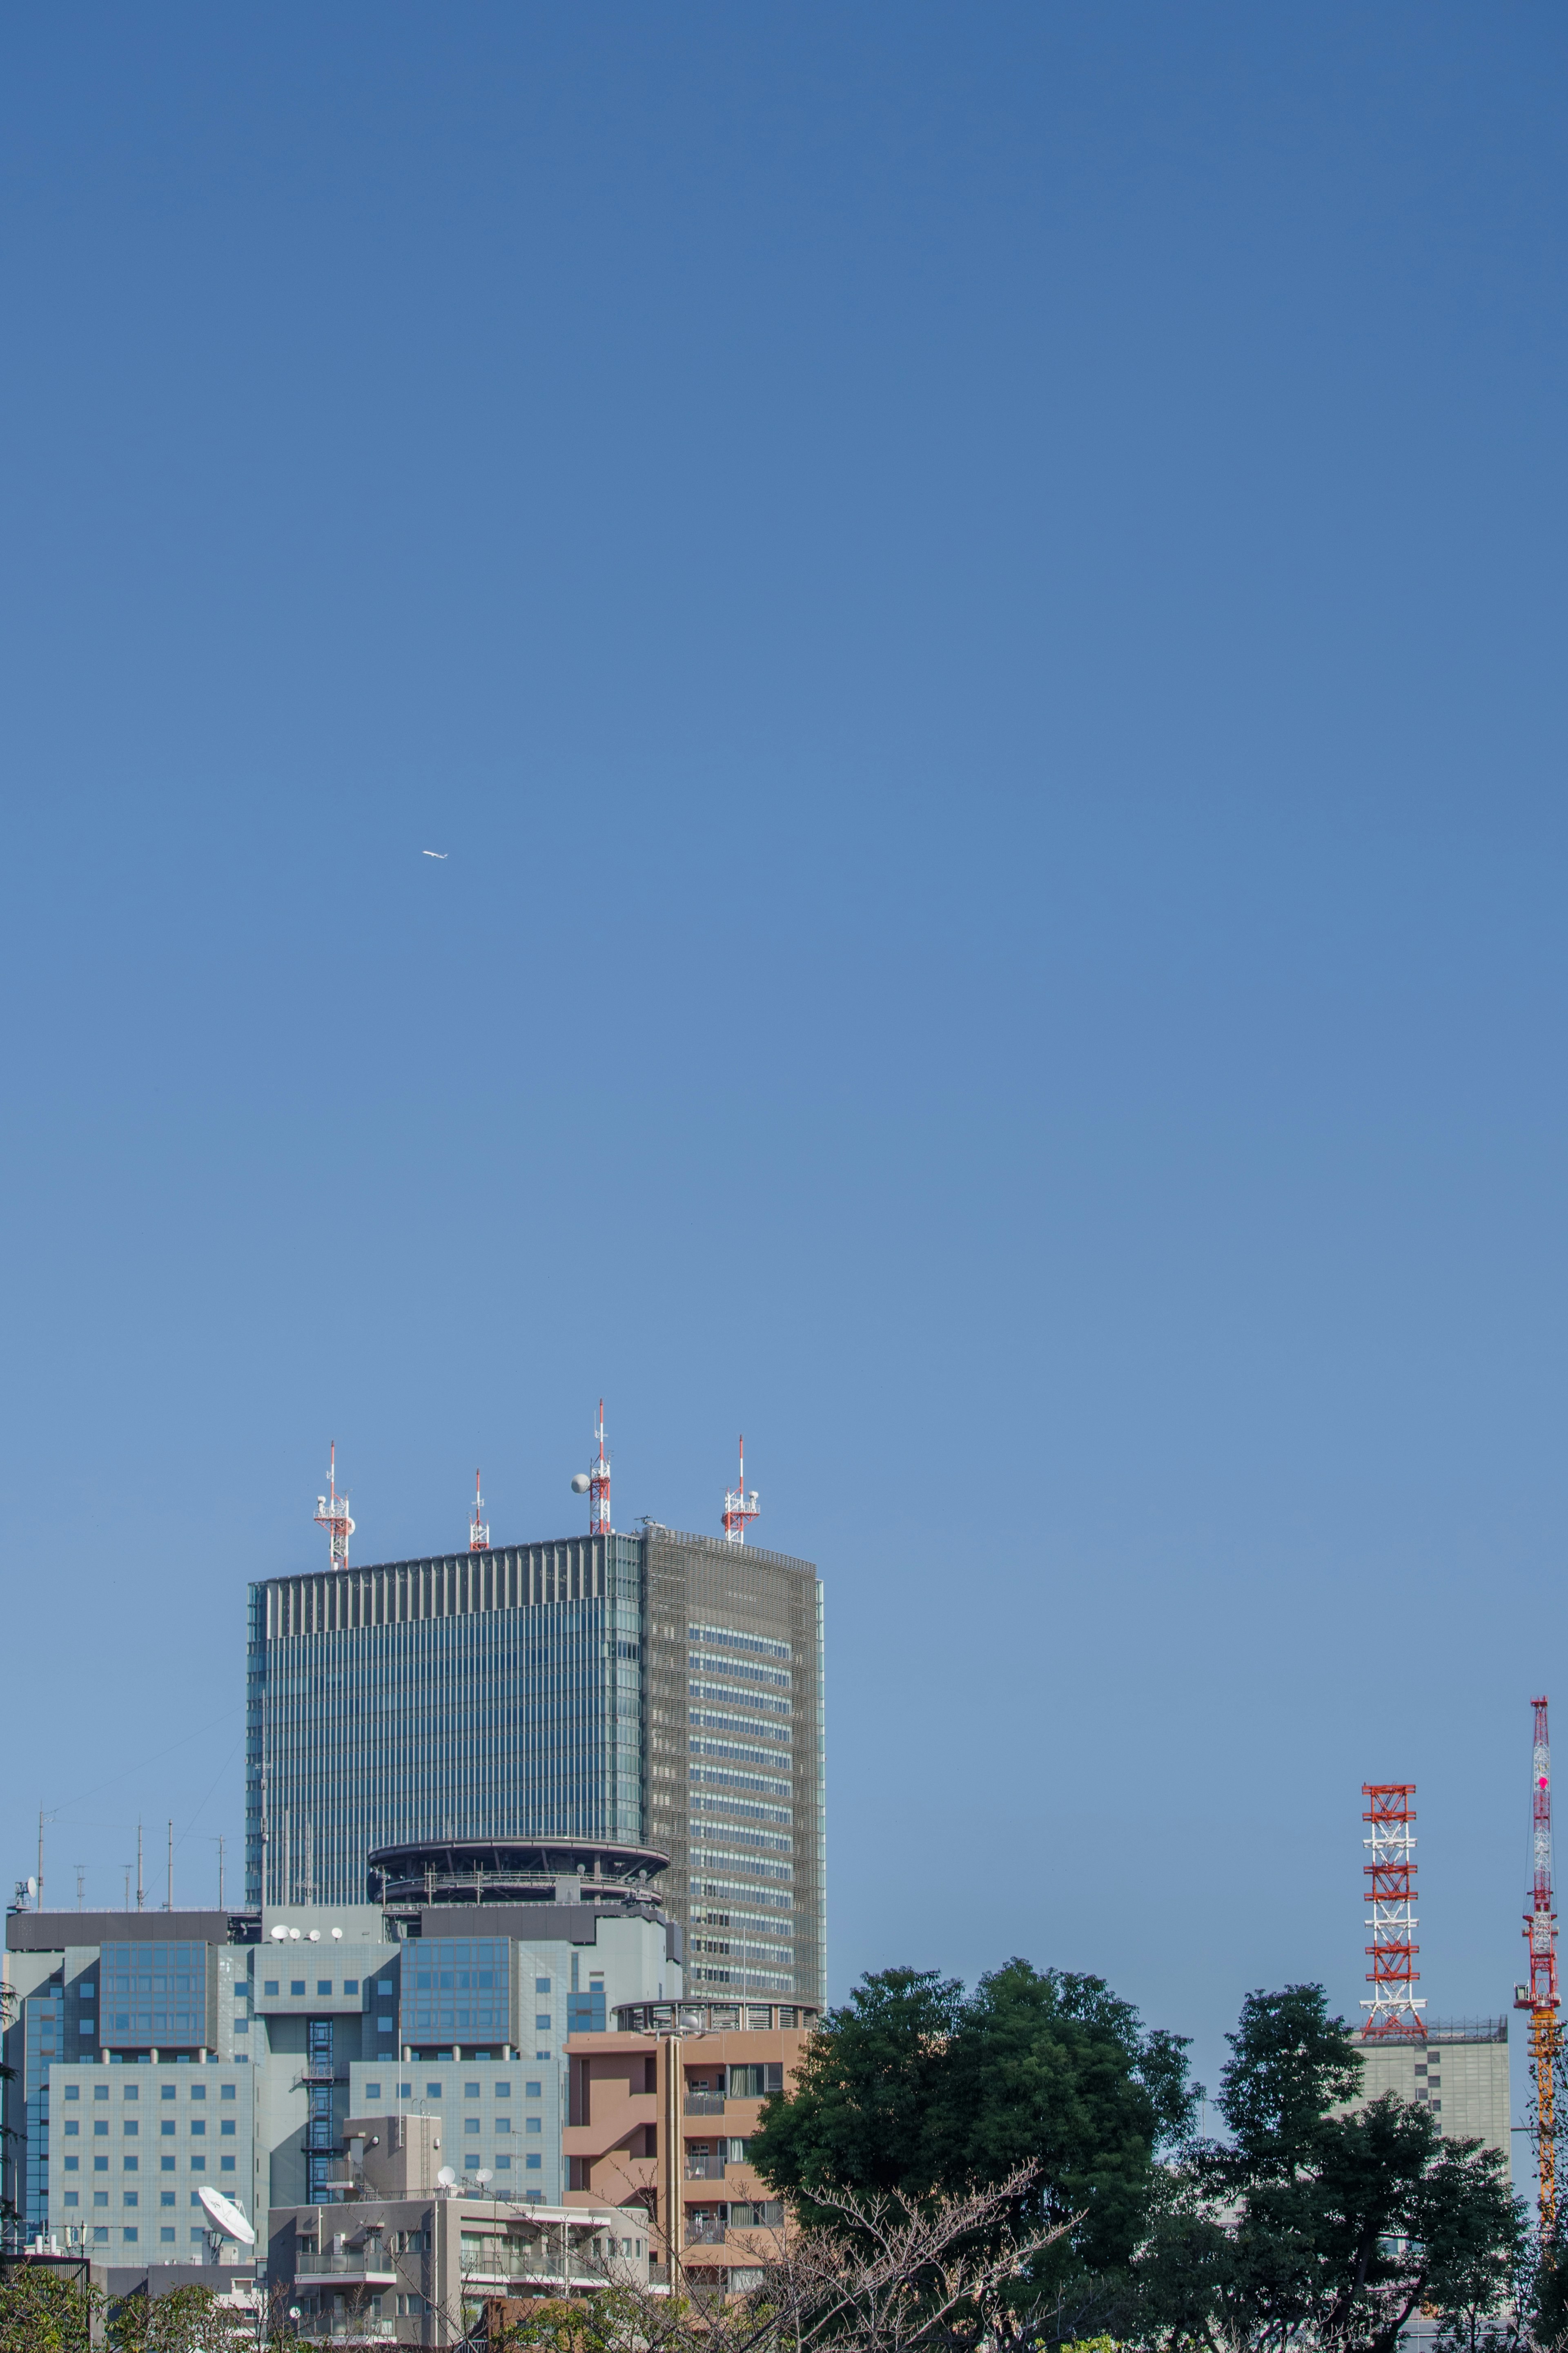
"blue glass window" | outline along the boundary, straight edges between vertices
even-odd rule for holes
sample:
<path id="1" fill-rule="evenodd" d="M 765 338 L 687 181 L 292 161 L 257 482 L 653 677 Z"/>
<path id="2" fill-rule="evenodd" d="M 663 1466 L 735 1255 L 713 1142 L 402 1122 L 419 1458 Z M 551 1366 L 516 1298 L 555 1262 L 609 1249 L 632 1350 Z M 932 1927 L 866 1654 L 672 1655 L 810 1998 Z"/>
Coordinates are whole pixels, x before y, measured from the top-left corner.
<path id="1" fill-rule="evenodd" d="M 506 2040 L 510 2019 L 509 1943 L 502 1938 L 422 1938 L 418 1961 L 404 1997 L 402 2029 L 404 2041 L 434 2042 Z"/>
<path id="2" fill-rule="evenodd" d="M 303 1997 L 306 1991 L 305 1980 L 295 1980 L 290 1982 L 290 1992 L 292 1997 Z"/>
<path id="3" fill-rule="evenodd" d="M 525 2083 L 525 2095 L 529 2098 L 537 2098 L 541 2096 L 542 2088 L 540 2081 L 530 2081 Z"/>
<path id="4" fill-rule="evenodd" d="M 382 2087 L 379 2082 L 374 2083 L 367 2083 L 364 2087 L 366 2099 L 378 2100 L 382 2097 Z"/>
<path id="5" fill-rule="evenodd" d="M 502 2154 L 496 2157 L 497 2170 L 508 2170 L 511 2169 L 512 2160 L 510 2154 Z"/>
<path id="6" fill-rule="evenodd" d="M 353 1978 L 344 1978 L 343 1983 L 343 1992 L 345 1996 L 353 1996 L 358 1994 L 360 1989 L 359 1980 Z"/>
<path id="7" fill-rule="evenodd" d="M 331 1998 L 332 1993 L 332 1980 L 317 1980 L 317 1990 L 318 1998 Z"/>
<path id="8" fill-rule="evenodd" d="M 266 1980 L 263 1985 L 264 1997 L 277 1997 L 279 1990 L 279 1982 L 276 1980 Z"/>
<path id="9" fill-rule="evenodd" d="M 160 2204 L 163 2207 L 174 2207 L 176 2202 L 176 2193 L 170 2191 L 163 2191 L 160 2195 Z"/>
<path id="10" fill-rule="evenodd" d="M 79 2206 L 79 2194 L 73 2190 L 64 2192 L 64 2202 L 67 2207 L 74 2208 Z"/>
<path id="11" fill-rule="evenodd" d="M 542 2169 L 542 2155 L 531 2153 L 525 2158 L 525 2169 L 533 2170 Z"/>
<path id="12" fill-rule="evenodd" d="M 160 2242 L 173 2242 L 176 2237 L 176 2232 L 174 2227 L 167 2226 L 160 2229 Z"/>
<path id="13" fill-rule="evenodd" d="M 79 2171 L 79 2158 L 73 2156 L 65 2158 L 64 2166 L 66 2170 Z"/>
<path id="14" fill-rule="evenodd" d="M 552 1990 L 552 1979 L 547 1977 L 535 1977 L 535 1991 L 539 1994 L 549 1994 Z"/>

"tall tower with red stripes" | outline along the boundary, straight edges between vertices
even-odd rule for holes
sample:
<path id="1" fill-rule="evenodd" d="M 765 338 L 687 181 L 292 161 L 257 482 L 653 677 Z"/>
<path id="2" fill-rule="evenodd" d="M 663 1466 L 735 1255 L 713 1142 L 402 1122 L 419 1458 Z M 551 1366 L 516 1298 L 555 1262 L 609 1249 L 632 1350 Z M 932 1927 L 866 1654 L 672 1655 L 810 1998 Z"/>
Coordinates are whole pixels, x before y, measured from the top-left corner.
<path id="1" fill-rule="evenodd" d="M 1529 1983 L 1516 1990 L 1516 2005 L 1531 2012 L 1531 2055 L 1535 2088 L 1539 2213 L 1542 2242 L 1550 2242 L 1555 2224 L 1555 2141 L 1554 2091 L 1555 2062 L 1562 2048 L 1552 1846 L 1550 1748 L 1547 1698 L 1533 1700 L 1531 1891 L 1523 1930 L 1529 1949 Z"/>
<path id="2" fill-rule="evenodd" d="M 1374 1964 L 1366 1979 L 1373 1985 L 1373 1997 L 1360 2004 L 1369 2014 L 1362 2031 L 1363 2040 L 1426 2042 L 1426 2031 L 1418 2014 L 1426 2006 L 1425 1998 L 1415 1998 L 1411 1990 L 1420 1973 L 1414 1968 L 1415 1886 L 1413 1784 L 1362 1786 L 1369 1805 L 1362 1819 L 1371 1826 L 1371 1835 L 1363 1841 L 1373 1858 L 1364 1869 L 1372 1911 L 1367 1922 L 1374 1940 L 1365 1950 Z"/>
<path id="3" fill-rule="evenodd" d="M 489 1549 L 489 1524 L 483 1517 L 484 1504 L 480 1487 L 480 1472 L 476 1469 L 475 1499 L 470 1525 L 469 1550 L 475 1552 Z"/>

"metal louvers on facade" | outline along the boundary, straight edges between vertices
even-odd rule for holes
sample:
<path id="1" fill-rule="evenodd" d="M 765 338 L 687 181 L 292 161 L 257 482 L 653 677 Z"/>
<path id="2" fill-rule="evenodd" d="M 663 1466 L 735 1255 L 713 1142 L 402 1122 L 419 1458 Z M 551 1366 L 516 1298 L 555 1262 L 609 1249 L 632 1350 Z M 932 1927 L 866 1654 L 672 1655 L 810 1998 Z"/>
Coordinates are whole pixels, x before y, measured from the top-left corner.
<path id="1" fill-rule="evenodd" d="M 363 1901 L 368 1852 L 384 1843 L 425 1837 L 584 1837 L 636 1844 L 643 1839 L 640 1544 L 613 1535 L 274 1580 L 251 1588 L 247 1666 L 247 1900 L 254 1905 Z"/>
<path id="2" fill-rule="evenodd" d="M 812 1565 L 764 1550 L 650 1526 L 644 1540 L 647 1839 L 672 1855 L 659 1899 L 687 1930 L 687 1989 L 823 2000 L 826 1982 L 824 1756 L 822 1587 Z"/>

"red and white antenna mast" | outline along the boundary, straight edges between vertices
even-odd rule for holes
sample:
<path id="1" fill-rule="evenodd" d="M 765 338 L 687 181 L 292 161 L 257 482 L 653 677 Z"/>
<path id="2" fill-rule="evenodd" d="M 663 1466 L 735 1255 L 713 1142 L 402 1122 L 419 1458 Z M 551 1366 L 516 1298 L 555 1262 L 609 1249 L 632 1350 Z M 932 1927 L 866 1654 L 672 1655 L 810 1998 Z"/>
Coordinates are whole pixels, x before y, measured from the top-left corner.
<path id="1" fill-rule="evenodd" d="M 610 1513 L 610 1460 L 605 1450 L 604 1400 L 600 1398 L 595 1431 L 597 1454 L 589 1470 L 590 1516 L 590 1535 L 611 1534 Z"/>
<path id="2" fill-rule="evenodd" d="M 1413 1940 L 1415 1862 L 1413 1859 L 1414 1784 L 1362 1786 L 1370 1809 L 1363 1816 L 1373 1834 L 1363 1841 L 1373 1859 L 1364 1868 L 1373 1911 L 1366 1923 L 1373 1931 L 1373 1943 L 1364 1949 L 1374 1964 L 1366 1979 L 1374 1986 L 1373 1999 L 1360 2005 L 1370 2013 L 1362 2031 L 1363 2040 L 1405 2040 L 1426 2042 L 1426 2030 L 1417 2013 L 1426 2007 L 1425 1998 L 1414 1998 L 1410 1989 L 1420 1975 L 1412 1965 L 1418 1947 Z"/>
<path id="3" fill-rule="evenodd" d="M 348 1564 L 349 1538 L 354 1529 L 354 1522 L 349 1514 L 349 1500 L 346 1495 L 339 1495 L 335 1487 L 335 1440 L 331 1445 L 329 1491 L 327 1495 L 318 1497 L 318 1506 L 314 1517 L 316 1523 L 329 1528 L 331 1566 L 333 1570 L 345 1569 Z"/>
<path id="4" fill-rule="evenodd" d="M 722 1519 L 726 1540 L 737 1544 L 744 1544 L 746 1525 L 759 1515 L 758 1495 L 754 1491 L 748 1495 L 745 1489 L 743 1447 L 743 1434 L 739 1448 L 740 1472 L 738 1490 L 725 1493 Z"/>
<path id="5" fill-rule="evenodd" d="M 476 1469 L 475 1500 L 471 1521 L 469 1543 L 469 1552 L 478 1552 L 489 1548 L 489 1525 L 483 1518 L 483 1498 L 480 1490 L 480 1472 Z"/>
<path id="6" fill-rule="evenodd" d="M 1530 1984 L 1516 1990 L 1516 2005 L 1531 2011 L 1531 2055 L 1535 2084 L 1538 2188 L 1541 2232 L 1543 2242 L 1550 2242 L 1555 2224 L 1554 2071 L 1561 2041 L 1552 1848 L 1550 1752 L 1547 1698 L 1533 1700 L 1532 1796 L 1532 1879 L 1531 1908 L 1526 1912 L 1524 1932 L 1529 1947 Z"/>

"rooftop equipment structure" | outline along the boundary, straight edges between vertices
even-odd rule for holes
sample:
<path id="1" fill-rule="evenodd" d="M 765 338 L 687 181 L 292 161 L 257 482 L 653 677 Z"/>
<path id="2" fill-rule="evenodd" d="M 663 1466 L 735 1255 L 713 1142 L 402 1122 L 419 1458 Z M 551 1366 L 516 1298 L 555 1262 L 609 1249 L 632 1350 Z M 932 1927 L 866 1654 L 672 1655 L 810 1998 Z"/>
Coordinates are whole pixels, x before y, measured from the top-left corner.
<path id="1" fill-rule="evenodd" d="M 1371 1835 L 1363 1841 L 1373 1859 L 1363 1869 L 1373 1912 L 1365 1924 L 1373 1929 L 1373 1943 L 1365 1948 L 1374 1966 L 1366 1975 L 1374 1995 L 1360 2004 L 1369 2014 L 1362 2031 L 1362 2040 L 1426 2042 L 1426 2030 L 1418 2014 L 1426 2006 L 1425 1998 L 1414 1998 L 1410 1989 L 1420 1975 L 1412 1966 L 1418 1947 L 1413 1939 L 1415 1862 L 1412 1860 L 1415 1784 L 1362 1785 L 1370 1806 L 1362 1818 L 1371 1826 Z"/>
<path id="2" fill-rule="evenodd" d="M 354 1529 L 354 1522 L 349 1514 L 349 1500 L 346 1495 L 339 1495 L 335 1487 L 335 1440 L 331 1446 L 329 1492 L 327 1495 L 318 1497 L 315 1522 L 329 1529 L 331 1570 L 346 1569 L 348 1564 L 349 1538 Z"/>
<path id="3" fill-rule="evenodd" d="M 1529 1947 L 1529 1982 L 1515 1989 L 1515 2005 L 1531 2012 L 1531 2056 L 1535 2085 L 1538 2194 L 1541 2235 L 1543 2246 L 1549 2245 L 1554 2231 L 1556 2208 L 1554 2090 L 1555 2063 L 1562 2047 L 1552 1854 L 1550 1752 L 1547 1698 L 1533 1700 L 1532 1792 L 1532 1883 L 1523 1931 Z"/>
<path id="4" fill-rule="evenodd" d="M 489 1549 L 489 1524 L 482 1518 L 483 1498 L 480 1490 L 480 1472 L 476 1468 L 475 1503 L 471 1519 L 469 1544 L 470 1553 Z"/>
<path id="5" fill-rule="evenodd" d="M 739 1442 L 740 1471 L 738 1490 L 725 1493 L 722 1521 L 726 1540 L 732 1543 L 744 1544 L 746 1525 L 759 1515 L 759 1504 L 756 1491 L 748 1494 L 745 1489 L 742 1433 Z"/>
<path id="6" fill-rule="evenodd" d="M 611 1532 L 610 1511 L 610 1460 L 605 1450 L 604 1399 L 600 1398 L 595 1430 L 597 1454 L 587 1473 L 587 1485 L 590 1497 L 590 1515 L 589 1531 L 591 1535 L 607 1535 Z"/>

